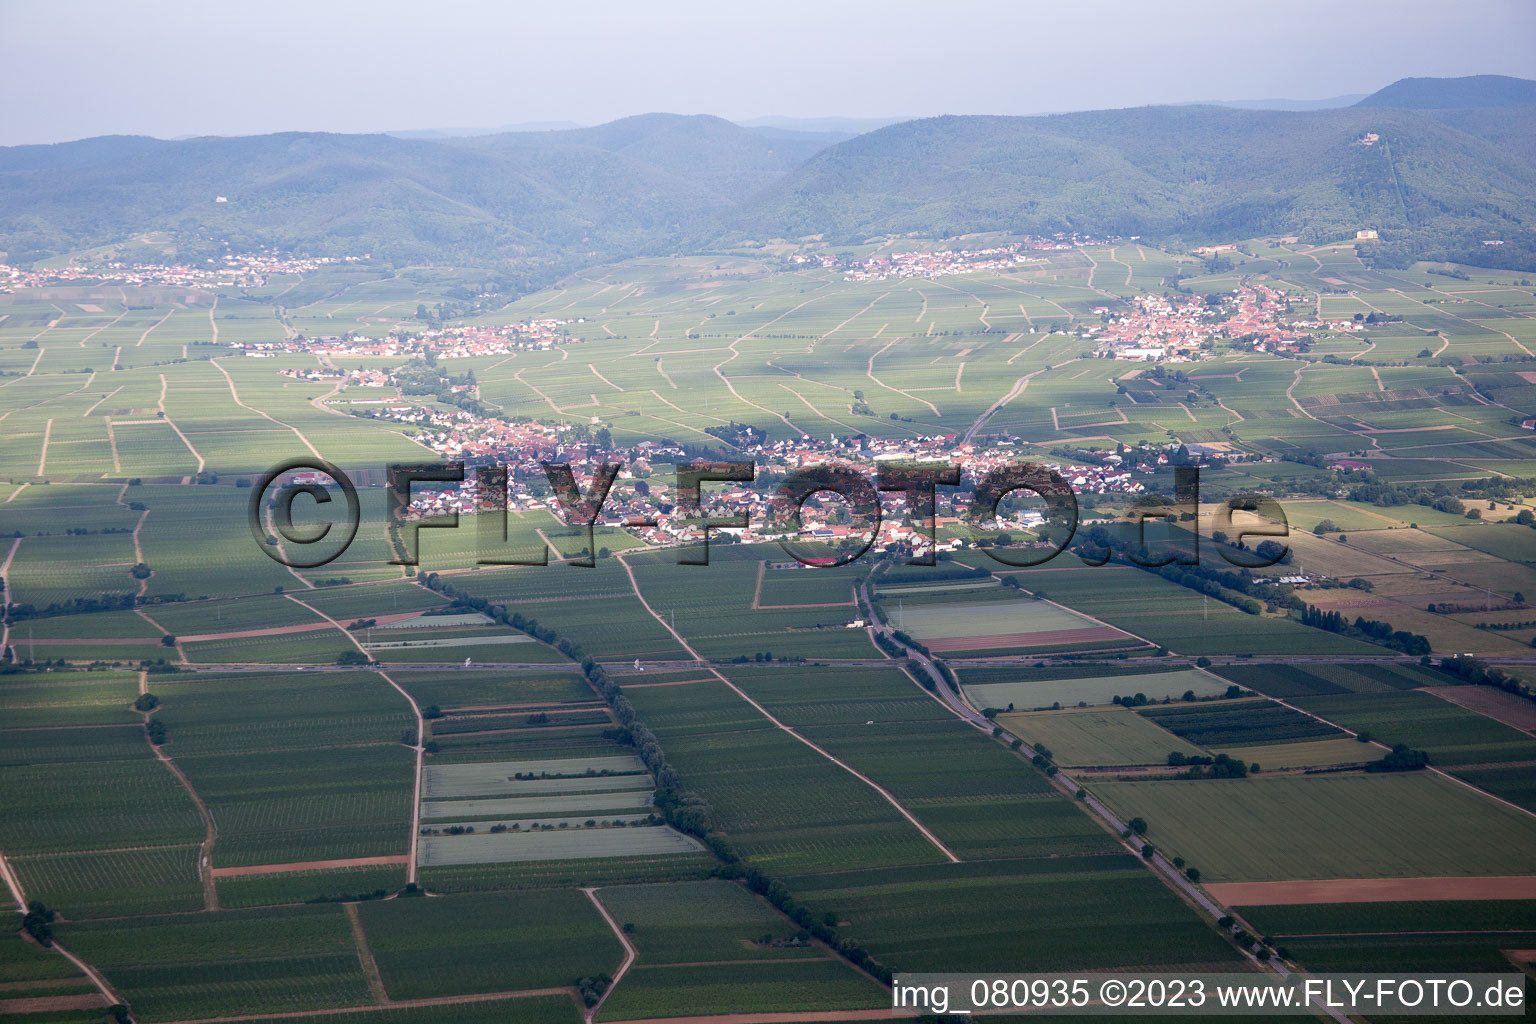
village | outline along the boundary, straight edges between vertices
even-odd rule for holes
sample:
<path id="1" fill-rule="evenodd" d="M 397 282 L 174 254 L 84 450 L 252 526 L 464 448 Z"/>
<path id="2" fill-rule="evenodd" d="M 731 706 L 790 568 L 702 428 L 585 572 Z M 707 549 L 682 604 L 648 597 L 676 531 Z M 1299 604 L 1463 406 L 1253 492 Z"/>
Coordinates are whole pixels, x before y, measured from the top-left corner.
<path id="1" fill-rule="evenodd" d="M 371 256 L 320 257 L 300 258 L 271 251 L 226 255 L 219 260 L 208 258 L 202 266 L 183 264 L 144 264 L 107 261 L 97 264 L 72 261 L 66 266 L 25 270 L 0 262 L 0 290 L 75 284 L 110 284 L 132 286 L 152 285 L 208 288 L 262 286 L 272 276 L 309 274 L 327 265 L 367 261 Z"/>
<path id="2" fill-rule="evenodd" d="M 671 442 L 645 441 L 627 448 L 605 445 L 606 431 L 593 432 L 587 425 L 503 421 L 466 412 L 389 403 L 367 415 L 417 427 L 413 439 L 444 459 L 467 465 L 463 485 L 414 489 L 409 514 L 413 519 L 475 514 L 486 507 L 487 496 L 479 494 L 472 466 L 501 466 L 507 470 L 509 512 L 544 511 L 569 522 L 569 512 L 550 490 L 543 463 L 569 464 L 578 481 L 591 480 L 603 462 L 621 466 L 595 525 L 624 529 L 651 545 L 694 543 L 704 536 L 697 516 L 745 522 L 711 529 L 711 535 L 746 542 L 791 539 L 832 543 L 863 541 L 867 528 L 853 522 L 846 502 L 835 498 L 808 500 L 798 523 L 787 523 L 774 499 L 776 489 L 790 474 L 820 467 L 851 469 L 872 480 L 883 465 L 960 465 L 964 492 L 990 471 L 1028 461 L 1058 477 L 1076 493 L 1136 497 L 1147 491 L 1145 479 L 1179 461 L 1217 461 L 1246 454 L 1176 443 L 1147 445 L 1073 459 L 1027 460 L 1013 439 L 999 438 L 984 444 L 962 442 L 953 433 L 896 440 L 860 436 L 819 440 L 809 437 L 742 445 L 730 457 L 756 466 L 753 482 L 713 484 L 702 489 L 702 509 L 688 517 L 679 512 L 672 466 L 699 453 Z M 906 545 L 922 553 L 930 526 L 940 532 L 936 550 L 949 551 L 971 544 L 949 527 L 958 527 L 966 500 L 957 501 L 952 487 L 937 489 L 932 523 L 915 520 L 902 492 L 887 493 L 876 545 Z M 1007 502 L 986 530 L 1033 532 L 1045 521 L 1038 502 Z"/>
<path id="3" fill-rule="evenodd" d="M 1359 321 L 1331 319 L 1281 320 L 1290 311 L 1288 293 L 1261 284 L 1245 285 L 1228 296 L 1166 295 L 1144 295 L 1133 298 L 1131 311 L 1118 312 L 1105 305 L 1093 308 L 1102 321 L 1085 329 L 1084 335 L 1097 340 L 1099 357 L 1142 362 L 1191 362 L 1214 350 L 1218 337 L 1254 351 L 1276 354 L 1294 353 L 1304 350 L 1312 338 L 1301 331 L 1318 330 L 1358 332 L 1364 329 Z"/>
<path id="4" fill-rule="evenodd" d="M 1113 240 L 1061 233 L 1049 238 L 1030 237 L 1007 245 L 974 249 L 896 252 L 859 258 L 822 253 L 797 253 L 789 258 L 792 264 L 808 264 L 826 269 L 843 270 L 847 281 L 877 281 L 901 279 L 931 279 L 986 270 L 1005 271 L 1023 265 L 1046 262 L 1043 257 L 1026 256 L 1026 252 L 1067 251 L 1086 245 L 1110 244 Z"/>
<path id="5" fill-rule="evenodd" d="M 571 336 L 567 326 L 585 320 L 532 319 L 514 324 L 491 326 L 451 326 L 394 332 L 379 338 L 350 333 L 337 336 L 297 337 L 271 342 L 235 343 L 231 347 L 248 357 L 271 358 L 283 353 L 306 353 L 324 357 L 394 357 L 432 354 L 443 359 L 514 354 L 518 352 L 548 350 L 557 345 L 580 343 L 583 339 Z M 282 370 L 284 375 L 315 379 L 339 376 L 338 372 Z M 393 383 L 393 376 L 387 376 L 377 383 Z"/>

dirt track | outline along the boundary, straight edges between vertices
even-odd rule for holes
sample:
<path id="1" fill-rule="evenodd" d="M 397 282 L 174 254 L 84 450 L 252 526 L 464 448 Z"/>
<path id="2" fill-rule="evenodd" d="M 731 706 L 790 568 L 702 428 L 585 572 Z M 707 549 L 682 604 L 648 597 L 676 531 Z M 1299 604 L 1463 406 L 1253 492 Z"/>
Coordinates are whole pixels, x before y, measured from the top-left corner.
<path id="1" fill-rule="evenodd" d="M 1204 886 L 1212 897 L 1229 906 L 1280 905 L 1416 901 L 1536 899 L 1536 875 L 1518 876 L 1394 878 L 1388 879 L 1340 879 L 1258 882 L 1210 883 Z"/>
<path id="2" fill-rule="evenodd" d="M 918 1011 L 883 1008 L 867 1010 L 778 1012 L 774 1013 L 742 1013 L 702 1016 L 662 1018 L 643 1021 L 616 1021 L 609 1024 L 803 1024 L 812 1024 L 816 1022 L 841 1022 L 875 1020 L 889 1020 L 905 1017 L 909 1018 L 918 1016 Z"/>
<path id="3" fill-rule="evenodd" d="M 10 999 L 0 999 L 0 1015 L 21 1014 L 78 1010 L 99 1010 L 108 1004 L 98 991 L 72 995 L 38 996 Z"/>
<path id="4" fill-rule="evenodd" d="M 409 861 L 406 855 L 331 860 L 321 860 L 276 864 L 214 868 L 211 873 L 217 877 L 265 874 L 371 866 L 404 865 Z"/>
<path id="5" fill-rule="evenodd" d="M 1124 639 L 1131 639 L 1128 635 L 1114 627 L 1092 627 L 1039 632 L 935 639 L 923 641 L 929 649 L 938 652 L 981 650 L 1001 648 L 1028 648 Z"/>

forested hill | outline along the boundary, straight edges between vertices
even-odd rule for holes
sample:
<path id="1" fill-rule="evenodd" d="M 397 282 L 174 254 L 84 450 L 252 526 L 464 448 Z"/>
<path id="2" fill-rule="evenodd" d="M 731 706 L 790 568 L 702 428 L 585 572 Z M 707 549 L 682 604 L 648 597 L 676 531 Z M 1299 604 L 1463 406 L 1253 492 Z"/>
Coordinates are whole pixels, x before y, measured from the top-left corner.
<path id="1" fill-rule="evenodd" d="M 1140 108 L 1039 117 L 946 117 L 895 124 L 828 149 L 728 216 L 729 232 L 755 238 L 820 234 L 842 241 L 904 231 L 943 236 L 991 228 L 1040 233 L 1067 230 L 1197 242 L 1294 233 L 1312 241 L 1351 236 L 1360 228 L 1376 228 L 1390 244 L 1437 256 L 1462 251 L 1488 237 L 1527 236 L 1536 225 L 1536 170 L 1500 145 L 1423 114 L 1380 107 L 1285 113 L 1185 106 Z"/>
<path id="2" fill-rule="evenodd" d="M 12 263 L 148 236 L 172 241 L 182 258 L 274 246 L 305 253 L 477 264 L 512 259 L 515 278 L 537 281 L 563 269 L 638 254 L 710 249 L 752 240 L 820 235 L 838 242 L 902 232 L 944 237 L 979 230 L 1133 235 L 1177 245 L 1286 233 L 1321 242 L 1376 228 L 1372 257 L 1395 263 L 1422 256 L 1536 268 L 1536 104 L 1466 107 L 1462 101 L 1511 102 L 1536 83 L 1491 77 L 1459 80 L 1403 80 L 1352 108 L 1296 112 L 1201 106 L 1151 107 L 1039 117 L 945 117 L 899 123 L 852 138 L 827 133 L 754 130 L 709 116 L 645 115 L 591 128 L 442 139 L 308 133 L 170 141 L 113 136 L 57 145 L 0 148 L 0 249 Z M 1419 104 L 1413 111 L 1380 103 Z"/>
<path id="3" fill-rule="evenodd" d="M 97 138 L 59 145 L 0 148 L 0 248 L 16 260 L 123 240 L 143 232 L 167 232 L 192 251 L 278 246 L 323 254 L 367 253 L 395 259 L 456 260 L 519 257 L 548 262 L 607 258 L 656 249 L 679 236 L 686 225 L 719 212 L 769 184 L 839 135 L 761 133 L 711 116 L 645 115 L 589 129 L 504 134 L 470 139 L 420 140 L 381 135 L 306 133 L 167 141 L 138 137 Z"/>
<path id="4" fill-rule="evenodd" d="M 1356 106 L 1424 110 L 1484 107 L 1488 108 L 1536 105 L 1536 81 L 1498 75 L 1481 75 L 1456 78 L 1408 78 L 1402 79 L 1362 99 Z"/>

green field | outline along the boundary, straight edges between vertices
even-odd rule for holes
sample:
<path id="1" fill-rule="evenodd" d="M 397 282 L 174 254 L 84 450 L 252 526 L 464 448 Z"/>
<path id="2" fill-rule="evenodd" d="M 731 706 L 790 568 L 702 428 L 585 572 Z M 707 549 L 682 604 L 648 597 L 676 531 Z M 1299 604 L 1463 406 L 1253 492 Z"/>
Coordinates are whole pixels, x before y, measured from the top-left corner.
<path id="1" fill-rule="evenodd" d="M 977 708 L 1005 708 L 1012 705 L 1019 709 L 1049 708 L 1054 704 L 1070 707 L 1083 703 L 1090 705 L 1109 705 L 1114 697 L 1144 693 L 1149 699 L 1158 700 L 1168 697 L 1177 700 L 1187 691 L 1193 691 L 1197 697 L 1212 697 L 1225 692 L 1226 686 L 1222 680 L 1202 671 L 1181 670 L 1129 675 L 1107 674 L 1068 678 L 1037 678 L 1028 670 L 995 669 L 984 676 L 972 670 L 962 670 L 961 682 L 968 697 Z M 1004 681 L 992 681 L 999 677 L 1014 677 Z M 984 677 L 987 682 L 969 682 Z"/>
<path id="2" fill-rule="evenodd" d="M 703 961 L 814 957 L 820 949 L 805 940 L 795 941 L 800 928 L 739 884 L 718 880 L 703 882 L 604 887 L 598 897 L 618 921 L 636 926 L 630 936 L 639 950 L 642 964 L 687 963 Z"/>
<path id="3" fill-rule="evenodd" d="M 447 866 L 549 860 L 663 856 L 695 852 L 704 848 L 690 837 L 666 827 L 558 828 L 552 832 L 483 834 L 425 838 L 420 843 L 418 859 L 422 866 Z M 591 820 L 605 818 L 604 814 L 594 811 Z"/>
<path id="4" fill-rule="evenodd" d="M 1171 752 L 1199 754 L 1201 750 L 1126 708 L 1110 711 L 1070 711 L 999 715 L 996 720 L 1007 730 L 1034 746 L 1044 746 L 1052 751 L 1055 762 L 1063 766 L 1162 764 Z"/>
<path id="5" fill-rule="evenodd" d="M 1092 792 L 1125 817 L 1140 816 L 1149 823 L 1148 838 L 1171 856 L 1181 855 L 1211 881 L 1518 874 L 1528 871 L 1530 844 L 1536 840 L 1536 820 L 1434 775 L 1406 773 L 1304 777 L 1284 776 L 1208 781 L 1094 782 Z"/>
<path id="6" fill-rule="evenodd" d="M 1374 746 L 1362 744 L 1351 738 L 1334 737 L 1321 739 L 1305 739 L 1248 746 L 1213 746 L 1212 750 L 1248 764 L 1259 764 L 1266 770 L 1315 767 L 1359 763 L 1378 759 L 1381 751 Z"/>
<path id="7" fill-rule="evenodd" d="M 1298 705 L 1355 731 L 1369 731 L 1377 740 L 1389 744 L 1403 744 L 1429 752 L 1433 764 L 1444 766 L 1486 764 L 1536 759 L 1536 738 L 1426 692 L 1401 692 L 1309 697 L 1298 700 Z"/>
<path id="8" fill-rule="evenodd" d="M 586 895 L 573 889 L 503 894 L 484 894 L 370 902 L 358 905 L 358 915 L 387 993 L 396 1000 L 481 992 L 502 992 L 572 985 L 579 978 L 615 971 L 624 951 Z"/>
<path id="9" fill-rule="evenodd" d="M 858 1010 L 888 1008 L 891 998 L 879 985 L 831 959 L 811 964 L 736 964 L 649 968 L 635 971 L 618 989 L 613 999 L 605 1004 L 598 1020 L 620 1020 L 723 1013 Z"/>
<path id="10" fill-rule="evenodd" d="M 232 911 L 226 914 L 128 918 L 110 921 L 71 923 L 55 930 L 71 950 L 97 966 L 146 1021 L 176 1020 L 187 1014 L 209 1016 L 316 1009 L 367 1003 L 367 987 L 342 908 L 331 906 Z"/>
<path id="11" fill-rule="evenodd" d="M 1273 701 L 1260 699 L 1229 701 L 1199 705 L 1187 704 L 1169 707 L 1149 707 L 1140 709 L 1138 713 L 1171 732 L 1201 746 L 1240 746 L 1250 744 L 1283 743 L 1301 739 L 1324 738 L 1344 738 L 1344 734 L 1332 726 Z"/>

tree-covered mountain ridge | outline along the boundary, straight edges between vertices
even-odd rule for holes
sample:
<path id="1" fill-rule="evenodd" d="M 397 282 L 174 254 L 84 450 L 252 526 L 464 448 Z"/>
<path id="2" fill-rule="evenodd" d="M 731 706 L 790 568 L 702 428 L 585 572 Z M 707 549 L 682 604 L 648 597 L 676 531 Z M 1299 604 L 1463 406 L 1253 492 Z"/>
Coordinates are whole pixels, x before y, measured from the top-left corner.
<path id="1" fill-rule="evenodd" d="M 1378 259 L 1432 258 L 1536 266 L 1536 104 L 1516 103 L 1536 84 L 1482 75 L 1474 80 L 1403 80 L 1347 109 L 1278 111 L 1209 106 L 1157 106 L 1033 117 L 948 116 L 897 123 L 859 136 L 750 129 L 707 115 L 646 114 L 591 128 L 438 139 L 311 133 L 177 140 L 117 136 L 54 145 L 0 148 L 0 249 L 15 263 L 145 236 L 168 237 L 184 254 L 275 247 L 322 255 L 371 253 L 385 259 L 482 264 L 498 260 L 546 272 L 638 254 L 712 250 L 746 243 L 816 236 L 838 243 L 899 234 L 946 237 L 976 231 L 1140 236 L 1148 241 L 1181 246 L 1291 233 L 1311 242 L 1353 237 L 1360 229 L 1380 232 L 1370 251 Z"/>

